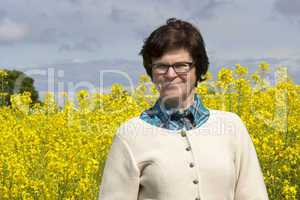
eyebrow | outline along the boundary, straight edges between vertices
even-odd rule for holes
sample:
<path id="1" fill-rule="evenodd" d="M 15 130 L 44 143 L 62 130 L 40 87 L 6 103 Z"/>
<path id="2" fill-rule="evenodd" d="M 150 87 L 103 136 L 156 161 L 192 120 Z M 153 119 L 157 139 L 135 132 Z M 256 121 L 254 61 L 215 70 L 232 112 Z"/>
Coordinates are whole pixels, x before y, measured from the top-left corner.
<path id="1" fill-rule="evenodd" d="M 190 61 L 179 61 L 172 64 L 179 63 L 183 63 L 190 62 L 194 62 L 192 61 L 188 60 Z M 157 64 L 170 65 L 169 63 L 157 62 L 158 63 L 154 63 L 152 64 Z"/>

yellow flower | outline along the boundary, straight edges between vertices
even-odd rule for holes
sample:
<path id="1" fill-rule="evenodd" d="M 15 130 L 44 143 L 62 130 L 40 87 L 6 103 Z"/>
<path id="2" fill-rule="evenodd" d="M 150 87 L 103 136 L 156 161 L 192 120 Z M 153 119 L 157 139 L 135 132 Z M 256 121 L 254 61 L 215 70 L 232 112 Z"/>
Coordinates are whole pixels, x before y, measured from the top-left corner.
<path id="1" fill-rule="evenodd" d="M 232 82 L 233 80 L 233 75 L 231 70 L 229 69 L 224 68 L 226 67 L 222 67 L 220 71 L 218 73 L 218 79 L 222 82 L 226 84 L 228 84 Z"/>
<path id="2" fill-rule="evenodd" d="M 113 84 L 110 93 L 102 94 L 91 94 L 86 90 L 79 91 L 77 95 L 79 101 L 68 99 L 65 105 L 59 107 L 52 92 L 45 95 L 43 103 L 31 106 L 30 94 L 26 93 L 13 95 L 11 99 L 12 107 L 0 107 L 0 199 L 85 199 L 97 199 L 100 180 L 100 169 L 102 169 L 115 132 L 121 123 L 149 108 L 158 98 L 158 92 L 152 83 L 152 89 L 148 91 L 149 76 L 141 76 L 139 84 L 130 95 L 121 84 Z M 270 64 L 262 62 L 254 73 L 248 75 L 248 69 L 240 64 L 236 64 L 236 69 L 233 71 L 224 67 L 218 72 L 218 80 L 199 84 L 195 92 L 200 94 L 205 105 L 212 109 L 220 109 L 236 113 L 240 115 L 248 129 L 259 158 L 270 199 L 299 199 L 299 186 L 298 188 L 300 157 L 300 114 L 300 86 L 288 80 L 281 81 L 274 85 L 266 84 L 261 77 L 262 72 L 268 73 Z M 0 69 L 0 78 L 4 73 Z M 226 92 L 218 92 L 220 88 Z M 62 96 L 68 96 L 64 92 Z"/>

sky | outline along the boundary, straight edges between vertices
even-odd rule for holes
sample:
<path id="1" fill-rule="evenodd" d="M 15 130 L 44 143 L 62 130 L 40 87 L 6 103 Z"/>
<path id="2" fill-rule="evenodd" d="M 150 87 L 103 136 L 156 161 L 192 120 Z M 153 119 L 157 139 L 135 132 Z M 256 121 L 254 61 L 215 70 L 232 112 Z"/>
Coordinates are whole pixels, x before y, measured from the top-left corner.
<path id="1" fill-rule="evenodd" d="M 87 89 L 94 93 L 98 88 L 108 89 L 114 82 L 129 86 L 137 84 L 140 75 L 146 73 L 142 63 L 142 57 L 138 55 L 146 38 L 153 30 L 166 23 L 167 18 L 173 17 L 190 22 L 199 29 L 205 41 L 207 51 L 210 62 L 209 70 L 214 76 L 222 66 L 233 68 L 238 63 L 244 66 L 248 66 L 250 72 L 255 70 L 261 61 L 266 61 L 271 64 L 271 68 L 273 75 L 277 66 L 285 66 L 297 84 L 300 84 L 300 0 L 254 0 L 250 1 L 242 0 L 163 0 L 129 0 L 123 1 L 101 0 L 0 0 L 0 68 L 17 69 L 34 78 L 36 87 L 41 94 L 45 91 L 74 91 L 78 89 Z"/>

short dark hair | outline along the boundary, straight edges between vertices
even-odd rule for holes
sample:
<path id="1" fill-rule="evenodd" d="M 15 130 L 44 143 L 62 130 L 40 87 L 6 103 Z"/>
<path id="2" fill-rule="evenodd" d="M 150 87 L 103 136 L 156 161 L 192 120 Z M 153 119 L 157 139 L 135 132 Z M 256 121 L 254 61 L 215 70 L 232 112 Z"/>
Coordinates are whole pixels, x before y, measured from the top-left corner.
<path id="1" fill-rule="evenodd" d="M 206 50 L 204 41 L 200 32 L 197 28 L 188 22 L 178 19 L 174 18 L 170 18 L 166 20 L 166 24 L 161 26 L 152 32 L 149 37 L 145 39 L 143 46 L 139 54 L 143 56 L 143 64 L 147 73 L 151 78 L 153 82 L 151 63 L 152 65 L 152 58 L 159 58 L 165 53 L 172 50 L 183 48 L 187 50 L 195 63 L 197 80 L 195 86 L 197 86 L 198 82 L 201 82 L 207 79 L 207 78 L 203 76 L 207 73 L 209 62 Z"/>

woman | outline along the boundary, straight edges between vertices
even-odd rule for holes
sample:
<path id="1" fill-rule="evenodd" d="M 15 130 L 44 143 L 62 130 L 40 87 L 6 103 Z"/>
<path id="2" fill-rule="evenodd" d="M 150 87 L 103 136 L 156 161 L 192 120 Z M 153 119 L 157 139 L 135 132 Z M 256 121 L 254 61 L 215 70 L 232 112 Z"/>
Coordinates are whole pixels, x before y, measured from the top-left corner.
<path id="1" fill-rule="evenodd" d="M 142 112 L 140 116 L 128 120 L 119 127 L 114 137 L 104 168 L 99 197 L 102 200 L 183 200 L 187 199 L 200 200 L 264 200 L 268 197 L 256 151 L 246 128 L 240 118 L 234 113 L 206 108 L 202 103 L 200 96 L 194 92 L 198 82 L 204 81 L 209 64 L 203 39 L 198 29 L 188 22 L 171 18 L 166 24 L 153 31 L 146 40 L 140 53 L 143 57 L 144 66 L 153 83 L 158 87 L 160 95 L 154 106 Z"/>

